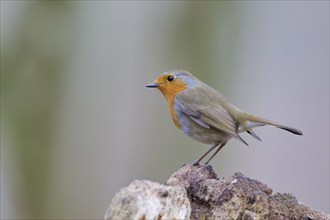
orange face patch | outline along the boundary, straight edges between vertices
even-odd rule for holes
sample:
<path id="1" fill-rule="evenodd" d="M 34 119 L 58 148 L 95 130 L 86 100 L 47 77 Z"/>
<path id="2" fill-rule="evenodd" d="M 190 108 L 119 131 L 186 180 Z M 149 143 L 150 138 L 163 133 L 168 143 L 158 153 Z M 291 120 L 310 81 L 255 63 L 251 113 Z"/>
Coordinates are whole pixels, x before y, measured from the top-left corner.
<path id="1" fill-rule="evenodd" d="M 187 88 L 186 84 L 182 79 L 178 78 L 173 74 L 169 73 L 165 74 L 164 74 L 158 77 L 158 78 L 153 82 L 159 84 L 159 87 L 157 87 L 163 94 L 168 102 L 173 99 L 174 99 L 175 95 L 181 91 L 185 90 Z"/>
<path id="2" fill-rule="evenodd" d="M 166 99 L 169 107 L 170 112 L 172 119 L 177 127 L 180 128 L 179 122 L 177 118 L 177 114 L 173 107 L 174 105 L 174 99 L 177 94 L 182 91 L 186 89 L 187 87 L 186 83 L 180 78 L 176 77 L 175 75 L 170 73 L 166 73 L 158 77 L 154 82 L 155 83 L 160 85 L 157 87 L 162 93 Z"/>

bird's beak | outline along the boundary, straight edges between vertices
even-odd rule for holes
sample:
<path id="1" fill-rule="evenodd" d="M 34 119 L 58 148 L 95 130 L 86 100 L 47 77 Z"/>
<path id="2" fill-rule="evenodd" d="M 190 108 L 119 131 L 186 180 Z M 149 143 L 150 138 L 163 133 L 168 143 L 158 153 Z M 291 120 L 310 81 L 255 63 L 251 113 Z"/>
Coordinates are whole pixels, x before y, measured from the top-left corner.
<path id="1" fill-rule="evenodd" d="M 151 88 L 156 88 L 160 86 L 160 84 L 156 83 L 153 83 L 146 85 L 146 87 Z"/>

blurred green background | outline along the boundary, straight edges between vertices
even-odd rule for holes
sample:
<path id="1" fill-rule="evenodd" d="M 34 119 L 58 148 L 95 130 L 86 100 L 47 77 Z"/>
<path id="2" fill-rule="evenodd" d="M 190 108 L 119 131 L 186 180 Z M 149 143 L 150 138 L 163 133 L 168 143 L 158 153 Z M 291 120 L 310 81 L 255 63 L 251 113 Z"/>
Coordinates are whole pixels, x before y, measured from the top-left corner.
<path id="1" fill-rule="evenodd" d="M 329 1 L 222 1 L 216 2 L 164 1 L 160 2 L 140 1 L 1 1 L 1 218 L 52 218 L 101 219 L 114 194 L 135 179 L 146 179 L 163 182 L 183 163 L 192 162 L 208 148 L 190 139 L 177 130 L 170 119 L 165 101 L 160 92 L 143 87 L 162 72 L 174 68 L 186 69 L 208 84 L 219 90 L 234 104 L 242 109 L 276 121 L 299 128 L 304 132 L 304 136 L 299 137 L 280 130 L 266 127 L 255 130 L 264 142 L 258 142 L 247 135 L 242 136 L 251 146 L 245 147 L 238 141 L 232 140 L 211 163 L 220 177 L 226 177 L 237 171 L 268 184 L 275 191 L 293 193 L 300 202 L 329 213 Z"/>

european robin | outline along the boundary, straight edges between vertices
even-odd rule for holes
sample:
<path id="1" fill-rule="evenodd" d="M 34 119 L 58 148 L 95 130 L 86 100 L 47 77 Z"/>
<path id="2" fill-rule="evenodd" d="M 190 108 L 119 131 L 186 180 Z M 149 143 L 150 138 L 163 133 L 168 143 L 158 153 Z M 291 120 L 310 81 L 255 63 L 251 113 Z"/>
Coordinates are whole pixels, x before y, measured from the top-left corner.
<path id="1" fill-rule="evenodd" d="M 303 135 L 300 130 L 270 121 L 243 111 L 237 108 L 226 100 L 222 94 L 208 85 L 202 82 L 190 73 L 183 70 L 172 70 L 163 73 L 152 83 L 145 87 L 159 89 L 165 97 L 168 104 L 171 117 L 176 127 L 180 129 L 185 134 L 197 141 L 205 144 L 212 145 L 201 157 L 194 162 L 194 165 L 198 165 L 201 160 L 213 150 L 216 149 L 212 156 L 206 161 L 206 165 L 232 137 L 248 145 L 239 134 L 245 131 L 260 142 L 261 140 L 252 129 L 259 126 L 270 125 L 290 132 L 297 135 Z"/>

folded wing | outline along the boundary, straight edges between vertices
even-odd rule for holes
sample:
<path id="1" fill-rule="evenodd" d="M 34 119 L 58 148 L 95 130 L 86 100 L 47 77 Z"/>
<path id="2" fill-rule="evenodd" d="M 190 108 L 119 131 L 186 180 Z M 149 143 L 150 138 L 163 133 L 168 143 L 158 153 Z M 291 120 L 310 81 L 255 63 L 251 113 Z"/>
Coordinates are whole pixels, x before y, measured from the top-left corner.
<path id="1" fill-rule="evenodd" d="M 197 86 L 181 92 L 175 97 L 178 102 L 182 112 L 190 117 L 194 121 L 201 126 L 207 129 L 214 129 L 218 130 L 223 133 L 227 134 L 229 137 L 233 137 L 241 140 L 244 144 L 249 145 L 238 135 L 238 125 L 235 120 L 228 112 L 223 105 L 225 101 L 223 96 L 218 92 L 210 87 L 203 85 L 205 86 Z"/>

